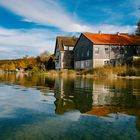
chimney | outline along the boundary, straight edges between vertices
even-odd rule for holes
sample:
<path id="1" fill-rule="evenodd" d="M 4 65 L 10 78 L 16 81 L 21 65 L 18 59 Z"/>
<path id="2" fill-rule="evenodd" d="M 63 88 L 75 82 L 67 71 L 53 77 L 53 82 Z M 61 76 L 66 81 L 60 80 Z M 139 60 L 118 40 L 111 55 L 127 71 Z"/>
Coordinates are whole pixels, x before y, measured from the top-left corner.
<path id="1" fill-rule="evenodd" d="M 119 31 L 118 33 L 117 31 L 117 35 L 120 35 Z"/>
<path id="2" fill-rule="evenodd" d="M 97 33 L 101 35 L 101 31 L 97 31 L 99 32 Z"/>

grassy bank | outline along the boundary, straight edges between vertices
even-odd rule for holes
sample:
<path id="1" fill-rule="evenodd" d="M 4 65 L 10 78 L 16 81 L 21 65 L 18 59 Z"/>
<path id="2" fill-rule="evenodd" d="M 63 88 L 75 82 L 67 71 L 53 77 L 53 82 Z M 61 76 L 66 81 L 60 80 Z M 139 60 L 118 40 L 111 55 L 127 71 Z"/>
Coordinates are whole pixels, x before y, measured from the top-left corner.
<path id="1" fill-rule="evenodd" d="M 57 70 L 49 70 L 51 71 L 47 71 L 46 74 L 46 75 L 50 77 L 50 76 L 53 77 L 59 77 L 57 76 L 62 77 L 67 77 L 65 78 L 69 77 L 73 78 L 77 76 L 79 72 L 74 70 L 59 70 L 61 71 Z"/>
<path id="2" fill-rule="evenodd" d="M 49 77 L 63 77 L 68 78 L 66 77 L 74 78 L 78 76 L 78 77 L 93 78 L 105 78 L 103 77 L 108 78 L 116 78 L 121 76 L 122 77 L 129 77 L 127 76 L 132 77 L 132 76 L 139 77 L 140 77 L 140 68 L 138 67 L 130 66 L 132 67 L 128 66 L 119 66 L 115 67 L 109 66 L 105 66 L 107 67 L 100 67 L 92 69 L 80 70 L 81 71 L 71 70 L 46 70 L 48 71 L 37 68 L 39 67 L 34 67 L 33 69 L 21 72 L 24 73 L 36 75 L 47 75 Z M 9 70 L 8 72 L 6 71 L 1 71 L 1 73 L 9 73 Z M 13 73 L 16 73 L 14 70 Z M 12 73 L 11 70 L 10 73 Z"/>
<path id="3" fill-rule="evenodd" d="M 121 73 L 119 72 L 125 73 L 127 68 L 125 67 L 127 66 L 119 66 L 115 67 L 107 66 L 105 67 L 100 67 L 92 69 L 82 70 L 80 73 L 80 75 L 92 76 L 91 75 L 95 77 L 115 77 Z"/>
<path id="4" fill-rule="evenodd" d="M 119 76 L 124 76 L 122 77 L 131 76 L 140 76 L 140 69 L 135 67 L 121 66 L 114 67 L 108 66 L 104 67 L 103 67 L 91 69 L 82 70 L 78 71 L 74 70 L 60 70 L 62 71 L 52 70 L 47 72 L 46 75 L 56 77 L 58 76 L 63 77 L 74 77 L 78 76 L 90 78 L 95 77 L 102 77 L 113 78 L 117 78 Z"/>
<path id="5" fill-rule="evenodd" d="M 87 69 L 78 71 L 74 70 L 63 70 L 59 71 L 50 69 L 54 69 L 55 65 L 54 61 L 54 57 L 52 54 L 51 56 L 43 58 L 39 57 L 34 58 L 32 57 L 20 59 L 12 60 L 0 60 L 0 73 L 16 73 L 18 72 L 30 74 L 40 75 L 44 74 L 50 77 L 59 77 L 57 76 L 66 77 L 72 77 L 72 78 L 77 76 L 84 77 L 90 77 L 88 78 L 97 77 L 102 77 L 115 78 L 119 76 L 124 77 L 131 76 L 140 77 L 140 58 L 134 60 L 129 62 L 129 64 L 122 66 L 115 66 L 117 67 L 110 66 L 100 67 L 92 69 Z"/>

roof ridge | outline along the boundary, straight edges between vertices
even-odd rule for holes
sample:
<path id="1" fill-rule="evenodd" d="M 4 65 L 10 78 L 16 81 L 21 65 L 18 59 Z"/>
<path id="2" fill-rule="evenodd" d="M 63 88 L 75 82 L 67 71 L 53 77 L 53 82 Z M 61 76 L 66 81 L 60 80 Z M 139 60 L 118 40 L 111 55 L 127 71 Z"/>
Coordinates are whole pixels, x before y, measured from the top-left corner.
<path id="1" fill-rule="evenodd" d="M 57 38 L 77 38 L 79 37 L 73 36 L 57 36 Z"/>
<path id="2" fill-rule="evenodd" d="M 95 44 L 128 44 L 128 45 L 130 44 L 133 45 L 131 44 L 136 45 L 140 45 L 140 41 L 133 36 L 125 33 L 110 34 L 102 33 L 84 33 L 82 34 Z"/>
<path id="3" fill-rule="evenodd" d="M 101 33 L 103 32 L 99 33 L 94 33 L 88 32 L 84 32 L 81 34 L 89 34 L 93 35 L 91 34 L 96 35 L 123 35 L 134 36 L 132 35 L 131 35 L 127 33 L 123 33 L 119 32 L 115 33 Z"/>

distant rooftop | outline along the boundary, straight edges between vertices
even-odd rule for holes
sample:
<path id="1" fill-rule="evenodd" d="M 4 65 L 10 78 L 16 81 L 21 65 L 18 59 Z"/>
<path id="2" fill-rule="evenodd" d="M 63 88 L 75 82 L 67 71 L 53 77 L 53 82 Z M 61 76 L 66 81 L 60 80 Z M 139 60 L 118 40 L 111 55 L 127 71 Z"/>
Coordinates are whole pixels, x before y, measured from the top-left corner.
<path id="1" fill-rule="evenodd" d="M 58 36 L 56 40 L 56 42 L 60 50 L 63 51 L 64 50 L 64 46 L 69 46 L 74 47 L 78 39 L 78 38 L 74 36 L 70 37 L 60 36 Z"/>

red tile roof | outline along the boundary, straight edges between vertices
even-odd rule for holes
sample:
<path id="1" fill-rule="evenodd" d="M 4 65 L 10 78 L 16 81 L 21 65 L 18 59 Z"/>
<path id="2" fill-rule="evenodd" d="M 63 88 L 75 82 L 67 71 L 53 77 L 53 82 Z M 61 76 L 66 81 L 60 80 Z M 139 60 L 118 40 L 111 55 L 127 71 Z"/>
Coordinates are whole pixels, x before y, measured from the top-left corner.
<path id="1" fill-rule="evenodd" d="M 95 44 L 111 44 L 126 45 L 140 45 L 140 39 L 137 38 L 131 35 L 121 33 L 117 34 L 107 34 L 97 33 L 99 34 L 93 33 L 83 33 L 84 37 L 85 36 L 91 41 Z"/>

